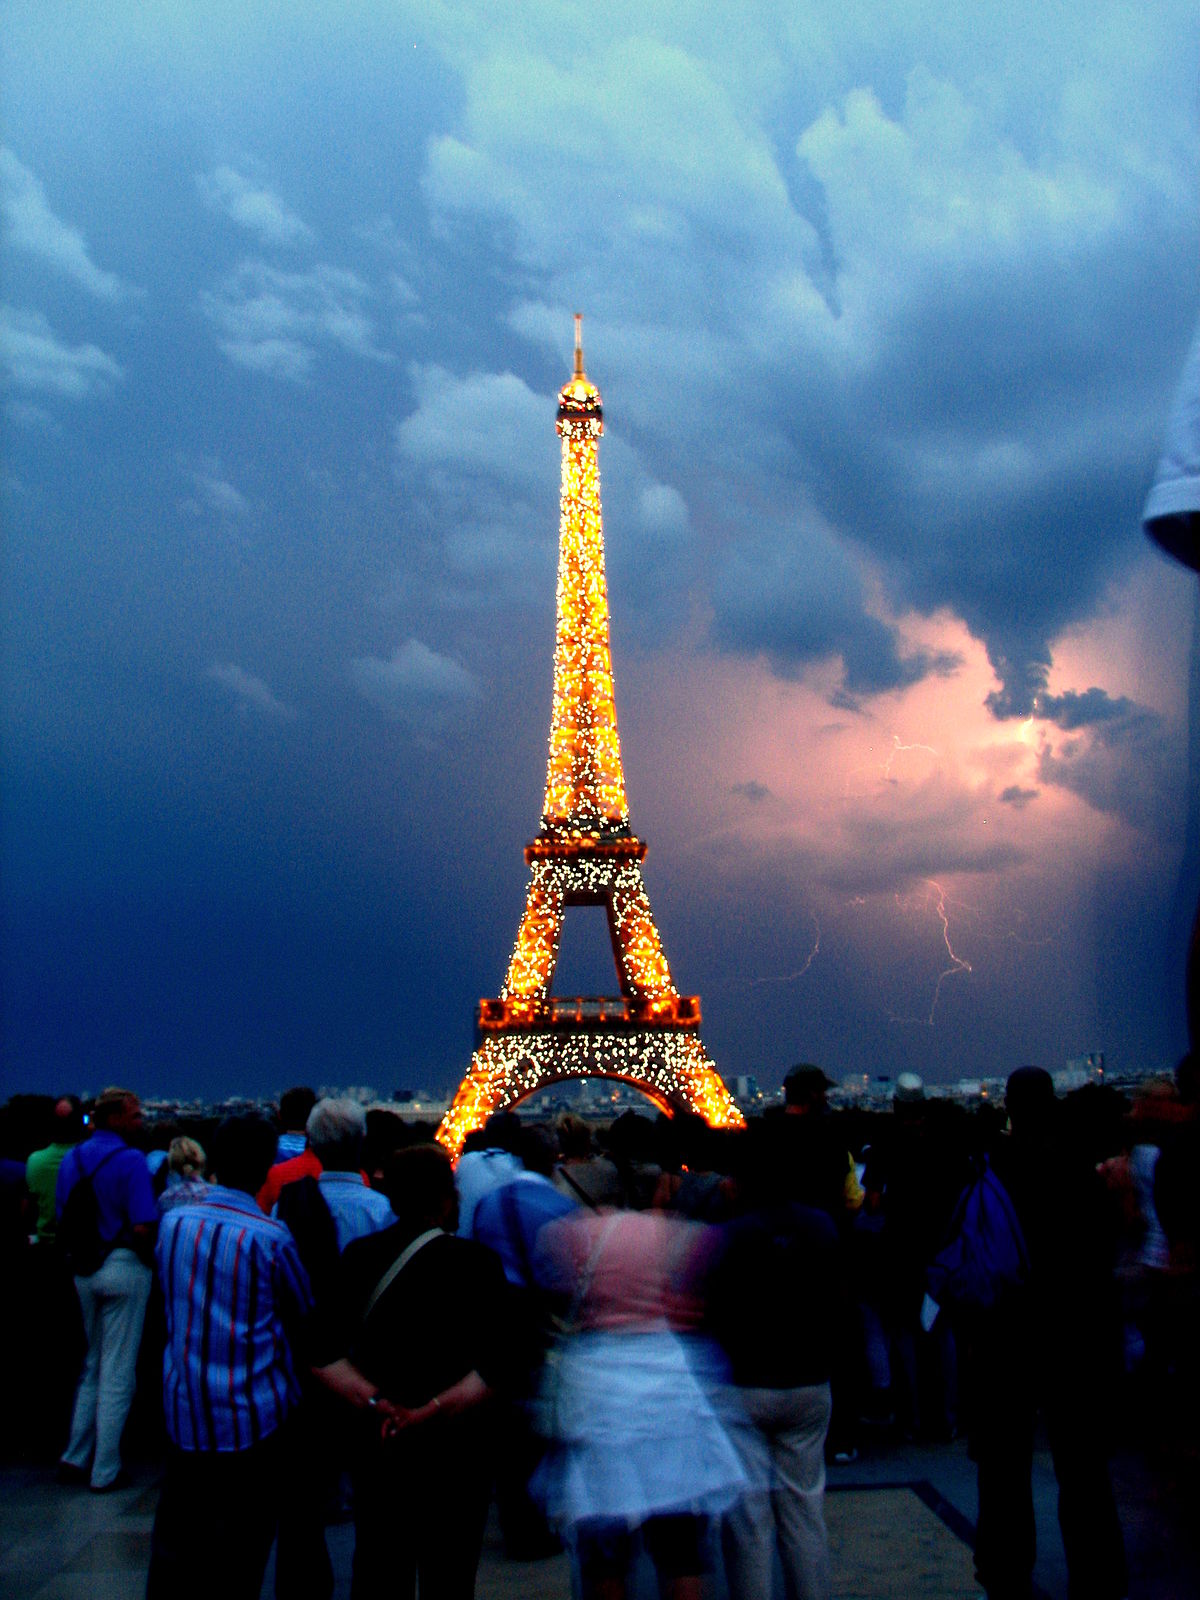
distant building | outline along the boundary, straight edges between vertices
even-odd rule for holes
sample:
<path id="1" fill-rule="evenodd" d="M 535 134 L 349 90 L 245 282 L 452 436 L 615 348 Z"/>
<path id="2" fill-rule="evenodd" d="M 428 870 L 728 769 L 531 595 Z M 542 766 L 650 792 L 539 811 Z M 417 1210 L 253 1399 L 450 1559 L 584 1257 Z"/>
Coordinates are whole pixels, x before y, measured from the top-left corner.
<path id="1" fill-rule="evenodd" d="M 1084 1055 L 1067 1059 L 1065 1072 L 1082 1074 L 1082 1082 L 1102 1082 L 1104 1078 L 1105 1066 L 1104 1052 L 1090 1052 Z"/>
<path id="2" fill-rule="evenodd" d="M 869 1074 L 846 1074 L 842 1079 L 836 1091 L 832 1092 L 836 1099 L 844 1103 L 857 1103 L 871 1096 L 872 1081 Z"/>

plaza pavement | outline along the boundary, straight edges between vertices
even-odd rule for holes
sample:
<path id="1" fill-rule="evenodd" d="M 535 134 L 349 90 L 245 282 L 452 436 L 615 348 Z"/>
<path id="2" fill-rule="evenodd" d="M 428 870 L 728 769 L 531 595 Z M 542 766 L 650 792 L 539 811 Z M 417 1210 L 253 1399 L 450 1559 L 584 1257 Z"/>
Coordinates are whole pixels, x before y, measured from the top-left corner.
<path id="1" fill-rule="evenodd" d="M 974 1472 L 961 1441 L 937 1446 L 879 1444 L 849 1467 L 831 1467 L 827 1508 L 837 1600 L 964 1600 L 977 1594 L 968 1542 L 975 1513 Z M 159 1480 L 155 1464 L 135 1461 L 131 1488 L 103 1496 L 58 1485 L 51 1466 L 0 1462 L 0 1600 L 141 1600 Z M 1153 1464 L 1143 1452 L 1119 1452 L 1113 1470 L 1133 1572 L 1130 1600 L 1183 1600 L 1200 1595 L 1200 1561 L 1193 1510 L 1196 1482 L 1181 1483 L 1177 1465 Z M 530 1564 L 506 1560 L 492 1519 L 477 1586 L 478 1600 L 567 1600 L 573 1590 L 566 1556 Z M 1048 1453 L 1040 1450 L 1034 1468 L 1039 1532 L 1038 1590 L 1043 1600 L 1066 1600 L 1066 1580 L 1055 1520 L 1055 1491 Z M 328 1529 L 337 1582 L 335 1600 L 347 1600 L 353 1538 L 349 1525 Z M 724 1600 L 724 1587 L 715 1576 L 706 1585 L 706 1600 Z M 638 1584 L 639 1598 L 654 1593 L 645 1573 Z M 263 1595 L 272 1596 L 272 1574 L 269 1569 Z"/>

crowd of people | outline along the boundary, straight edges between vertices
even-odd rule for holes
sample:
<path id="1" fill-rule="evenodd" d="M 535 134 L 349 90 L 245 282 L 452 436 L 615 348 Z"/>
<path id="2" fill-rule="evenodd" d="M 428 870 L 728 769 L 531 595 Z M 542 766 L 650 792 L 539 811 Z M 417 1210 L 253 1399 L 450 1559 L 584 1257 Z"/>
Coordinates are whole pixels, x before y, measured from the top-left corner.
<path id="1" fill-rule="evenodd" d="M 826 1074 L 811 1064 L 792 1069 L 782 1106 L 733 1134 L 692 1119 L 625 1114 L 601 1132 L 572 1115 L 549 1127 L 501 1111 L 470 1138 L 455 1166 L 425 1126 L 297 1088 L 282 1097 L 277 1115 L 148 1128 L 135 1093 L 111 1087 L 90 1104 L 19 1097 L 0 1109 L 0 1227 L 14 1309 L 4 1321 L 6 1370 L 26 1377 L 4 1413 L 8 1447 L 33 1455 L 49 1447 L 62 1484 L 102 1495 L 126 1483 L 121 1444 L 138 1435 L 165 1460 L 146 1588 L 151 1600 L 212 1592 L 257 1597 L 274 1544 L 276 1600 L 330 1600 L 335 1582 L 324 1531 L 332 1517 L 354 1518 L 353 1595 L 470 1596 L 493 1498 L 509 1553 L 530 1560 L 568 1546 L 584 1597 L 622 1595 L 636 1560 L 652 1561 L 663 1595 L 689 1600 L 718 1561 L 733 1600 L 764 1600 L 780 1567 L 789 1600 L 828 1597 L 832 1583 L 823 1504 L 827 1469 L 888 1434 L 944 1441 L 965 1430 L 978 1470 L 977 1576 L 991 1600 L 1030 1596 L 1035 1555 L 1031 1471 L 1037 1417 L 1049 1434 L 1072 1595 L 1118 1600 L 1128 1592 L 1124 1545 L 1105 1460 L 1122 1394 L 1195 1448 L 1198 1414 L 1193 1352 L 1200 1327 L 1200 1086 L 1190 1057 L 1171 1080 L 1151 1081 L 1130 1101 L 1097 1086 L 1060 1101 L 1040 1068 L 1014 1072 L 1004 1108 L 966 1113 L 902 1074 L 887 1114 L 829 1112 Z"/>

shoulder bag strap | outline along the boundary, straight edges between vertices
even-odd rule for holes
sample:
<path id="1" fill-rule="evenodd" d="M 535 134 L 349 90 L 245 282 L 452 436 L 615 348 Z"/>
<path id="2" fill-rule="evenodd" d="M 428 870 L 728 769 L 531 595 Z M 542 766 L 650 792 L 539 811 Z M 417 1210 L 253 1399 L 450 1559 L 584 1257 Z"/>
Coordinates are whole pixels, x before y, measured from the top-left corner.
<path id="1" fill-rule="evenodd" d="M 104 1166 L 124 1149 L 130 1147 L 122 1145 L 118 1148 L 110 1151 L 99 1160 L 94 1166 L 89 1169 L 84 1162 L 81 1150 L 78 1158 L 79 1176 L 78 1181 L 84 1181 L 93 1182 L 95 1177 Z"/>
<path id="2" fill-rule="evenodd" d="M 390 1266 L 377 1283 L 368 1300 L 363 1313 L 362 1322 L 364 1323 L 384 1293 L 404 1268 L 423 1247 L 445 1231 L 435 1226 L 413 1239 Z"/>
<path id="3" fill-rule="evenodd" d="M 557 1170 L 570 1186 L 591 1209 L 596 1210 L 600 1209 L 598 1204 L 574 1178 L 572 1178 L 565 1164 L 560 1164 Z"/>
<path id="4" fill-rule="evenodd" d="M 576 1325 L 602 1253 L 603 1248 L 623 1214 L 615 1209 L 608 1217 L 586 1261 L 577 1284 L 568 1313 L 562 1324 L 562 1332 L 573 1332 Z"/>

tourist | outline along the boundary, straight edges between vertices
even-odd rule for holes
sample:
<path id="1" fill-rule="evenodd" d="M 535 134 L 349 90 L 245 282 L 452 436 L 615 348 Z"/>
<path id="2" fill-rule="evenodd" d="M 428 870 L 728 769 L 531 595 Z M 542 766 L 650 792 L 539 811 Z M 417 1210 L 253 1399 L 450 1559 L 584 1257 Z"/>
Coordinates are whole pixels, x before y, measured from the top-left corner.
<path id="1" fill-rule="evenodd" d="M 274 1166 L 300 1155 L 306 1149 L 306 1126 L 308 1118 L 317 1101 L 317 1095 L 310 1086 L 297 1086 L 284 1091 L 279 1100 L 278 1120 L 280 1129 L 278 1138 Z"/>
<path id="2" fill-rule="evenodd" d="M 892 1381 L 891 1401 L 901 1432 L 909 1439 L 949 1440 L 957 1433 L 957 1350 L 951 1318 L 938 1318 L 928 1330 L 922 1323 L 926 1268 L 945 1241 L 958 1197 L 972 1174 L 964 1152 L 955 1149 L 947 1135 L 947 1122 L 941 1102 L 927 1100 L 920 1075 L 905 1071 L 897 1076 L 891 1114 L 871 1153 L 872 1185 L 882 1186 L 884 1219 L 881 1300 Z"/>
<path id="3" fill-rule="evenodd" d="M 458 1232 L 460 1237 L 471 1238 L 475 1206 L 484 1195 L 517 1177 L 525 1168 L 518 1151 L 523 1137 L 520 1121 L 512 1111 L 499 1111 L 491 1113 L 481 1130 L 469 1134 L 455 1168 L 455 1182 L 458 1195 Z"/>
<path id="4" fill-rule="evenodd" d="M 179 1135 L 171 1139 L 167 1154 L 167 1175 L 164 1189 L 158 1200 L 159 1216 L 178 1205 L 200 1201 L 208 1197 L 208 1185 L 206 1177 L 207 1154 L 197 1140 L 185 1135 Z"/>
<path id="5" fill-rule="evenodd" d="M 30 1152 L 25 1164 L 26 1185 L 36 1208 L 35 1248 L 22 1252 L 22 1266 L 28 1277 L 23 1291 L 17 1274 L 11 1271 L 3 1278 L 15 1303 L 25 1304 L 28 1318 L 21 1331 L 23 1348 L 17 1367 L 28 1385 L 9 1408 L 13 1421 L 21 1421 L 40 1454 L 48 1442 L 56 1454 L 68 1430 L 78 1374 L 85 1349 L 79 1302 L 70 1270 L 56 1244 L 57 1215 L 56 1204 L 57 1176 L 65 1156 L 87 1135 L 80 1097 L 66 1094 L 53 1102 L 37 1135 L 41 1147 Z"/>
<path id="6" fill-rule="evenodd" d="M 558 1190 L 549 1179 L 557 1149 L 547 1135 L 534 1128 L 523 1128 L 519 1154 L 525 1169 L 509 1182 L 485 1194 L 474 1208 L 473 1237 L 496 1253 L 510 1285 L 519 1328 L 521 1357 L 511 1393 L 496 1407 L 497 1438 L 503 1465 L 496 1482 L 496 1503 L 507 1553 L 515 1559 L 534 1559 L 562 1548 L 528 1486 L 544 1455 L 546 1443 L 537 1426 L 537 1406 L 545 1351 L 552 1337 L 552 1301 L 536 1270 L 539 1234 L 547 1224 L 578 1209 L 578 1201 Z"/>
<path id="7" fill-rule="evenodd" d="M 1059 1492 L 1059 1514 L 1071 1593 L 1092 1600 L 1120 1600 L 1128 1591 L 1124 1549 L 1106 1462 L 1112 1394 L 1121 1370 L 1118 1318 L 1103 1192 L 1095 1171 L 1076 1158 L 1061 1136 L 1052 1080 L 1042 1068 L 1022 1067 L 1010 1076 L 1005 1097 L 1012 1133 L 994 1151 L 993 1168 L 1014 1203 L 1031 1263 L 1027 1282 L 980 1315 L 971 1330 L 975 1387 L 970 1444 L 978 1469 L 979 1513 L 975 1548 L 977 1574 L 990 1600 L 1030 1595 L 1036 1542 L 1031 1480 L 1035 1417 L 1044 1414 Z"/>
<path id="8" fill-rule="evenodd" d="M 584 1598 L 625 1594 L 639 1540 L 652 1556 L 664 1593 L 676 1600 L 699 1595 L 705 1560 L 706 1519 L 728 1510 L 747 1486 L 747 1475 L 719 1412 L 715 1355 L 699 1334 L 700 1306 L 695 1292 L 705 1230 L 659 1211 L 596 1211 L 585 1208 L 544 1228 L 539 1239 L 540 1275 L 560 1291 L 572 1334 L 560 1353 L 546 1406 L 555 1444 L 536 1481 L 551 1519 L 574 1549 Z"/>
<path id="9" fill-rule="evenodd" d="M 594 1209 L 600 1206 L 621 1204 L 622 1199 L 622 1184 L 616 1165 L 608 1156 L 595 1151 L 590 1125 L 580 1118 L 565 1112 L 559 1119 L 556 1128 L 560 1157 L 552 1174 L 552 1181 L 561 1192 Z"/>
<path id="10" fill-rule="evenodd" d="M 369 1186 L 362 1169 L 366 1137 L 366 1116 L 361 1106 L 353 1100 L 328 1098 L 317 1101 L 306 1122 L 307 1147 L 320 1163 L 321 1171 L 315 1183 L 334 1220 L 339 1253 L 353 1240 L 391 1225 L 396 1219 L 385 1196 Z"/>
<path id="11" fill-rule="evenodd" d="M 852 1155 L 834 1129 L 827 1102 L 827 1091 L 836 1085 L 819 1066 L 801 1063 L 790 1069 L 784 1080 L 785 1116 L 793 1147 L 789 1159 L 803 1171 L 808 1203 L 822 1206 L 837 1220 L 856 1211 L 862 1205 L 863 1191 Z"/>
<path id="12" fill-rule="evenodd" d="M 510 1291 L 497 1257 L 477 1242 L 455 1236 L 458 1202 L 450 1159 L 439 1145 L 399 1149 L 386 1162 L 385 1189 L 398 1221 L 391 1227 L 350 1244 L 339 1261 L 339 1289 L 317 1331 L 317 1377 L 357 1415 L 354 1509 L 356 1538 L 351 1600 L 373 1600 L 382 1595 L 412 1600 L 419 1582 L 421 1595 L 457 1600 L 472 1596 L 489 1503 L 493 1470 L 490 1401 L 508 1387 L 516 1358 Z"/>
<path id="13" fill-rule="evenodd" d="M 750 1425 L 734 1432 L 750 1479 L 746 1492 L 724 1521 L 726 1568 L 732 1600 L 760 1600 L 769 1595 L 776 1551 L 784 1571 L 786 1592 L 797 1600 L 826 1600 L 831 1591 L 829 1547 L 824 1518 L 825 1444 L 832 1408 L 830 1378 L 844 1288 L 839 1234 L 826 1212 L 790 1199 L 791 1181 L 778 1125 L 760 1124 L 741 1139 L 734 1188 L 736 1219 L 721 1229 L 721 1252 L 707 1282 L 710 1321 L 727 1355 L 737 1399 Z"/>
<path id="14" fill-rule="evenodd" d="M 848 1231 L 863 1202 L 864 1192 L 858 1178 L 854 1158 L 827 1105 L 827 1092 L 835 1084 L 818 1065 L 799 1062 L 784 1078 L 784 1114 L 781 1120 L 781 1133 L 786 1139 L 784 1159 L 793 1175 L 793 1199 L 826 1211 L 839 1229 Z M 830 1459 L 839 1464 L 851 1464 L 858 1456 L 858 1430 L 865 1362 L 861 1324 L 847 1301 L 843 1309 L 845 1321 L 836 1345 L 837 1355 L 832 1380 L 834 1410 L 826 1445 Z"/>
<path id="15" fill-rule="evenodd" d="M 304 1086 L 288 1090 L 281 1098 L 279 1119 L 283 1129 L 277 1140 L 276 1158 L 257 1197 L 260 1207 L 269 1215 L 272 1211 L 284 1186 L 306 1177 L 318 1177 L 322 1169 L 320 1160 L 308 1146 L 306 1129 L 307 1119 L 316 1103 L 316 1092 Z"/>
<path id="16" fill-rule="evenodd" d="M 55 1101 L 51 1115 L 48 1145 L 30 1153 L 25 1163 L 25 1178 L 27 1187 L 37 1204 L 36 1235 L 39 1243 L 52 1243 L 55 1237 L 57 1212 L 57 1177 L 63 1161 L 67 1155 L 86 1135 L 81 1100 L 76 1095 L 64 1095 Z"/>
<path id="17" fill-rule="evenodd" d="M 347 1098 L 323 1098 L 314 1105 L 305 1123 L 308 1148 L 321 1164 L 320 1176 L 292 1182 L 283 1189 L 273 1213 L 290 1227 L 320 1307 L 333 1291 L 338 1256 L 351 1242 L 391 1226 L 397 1220 L 385 1195 L 369 1187 L 361 1170 L 366 1138 L 366 1116 L 360 1104 Z M 279 1600 L 330 1600 L 335 1579 L 324 1534 L 325 1517 L 339 1506 L 339 1481 L 349 1446 L 343 1435 L 341 1408 L 304 1373 L 304 1399 L 293 1434 L 289 1463 L 290 1488 L 282 1506 L 277 1547 L 275 1592 Z"/>
<path id="18" fill-rule="evenodd" d="M 120 1441 L 135 1392 L 137 1360 L 153 1278 L 151 1264 L 158 1215 L 146 1159 L 135 1143 L 144 1122 L 140 1100 L 127 1089 L 105 1088 L 92 1110 L 93 1135 L 66 1154 L 57 1174 L 56 1201 L 60 1222 L 74 1187 L 84 1181 L 94 1191 L 103 1261 L 94 1271 L 74 1275 L 87 1344 L 67 1445 L 59 1464 L 64 1481 L 89 1483 L 93 1492 L 106 1492 L 123 1486 Z"/>
<path id="19" fill-rule="evenodd" d="M 156 1263 L 166 1306 L 167 1333 L 163 1385 L 168 1450 L 163 1485 L 152 1536 L 146 1600 L 258 1600 L 283 1497 L 290 1482 L 289 1454 L 293 1423 L 301 1395 L 296 1348 L 312 1301 L 308 1280 L 288 1229 L 262 1214 L 255 1200 L 275 1153 L 275 1129 L 265 1117 L 251 1116 L 224 1119 L 212 1136 L 213 1183 L 204 1199 L 178 1205 L 162 1218 Z"/>

